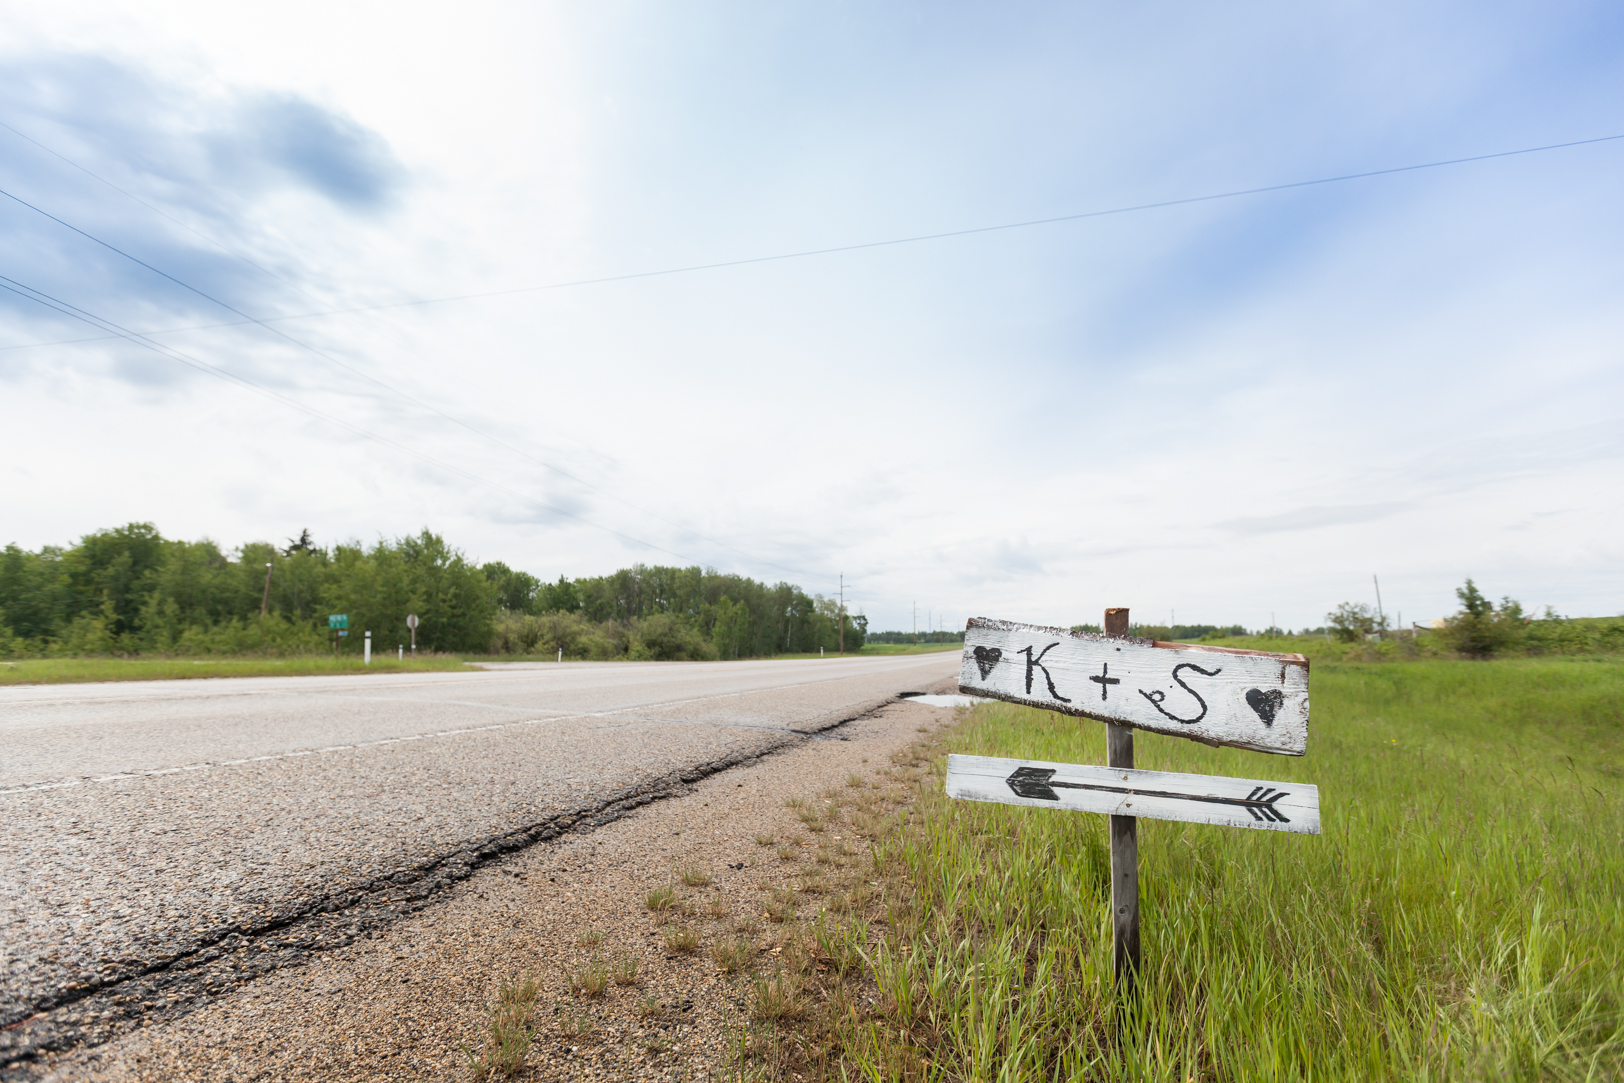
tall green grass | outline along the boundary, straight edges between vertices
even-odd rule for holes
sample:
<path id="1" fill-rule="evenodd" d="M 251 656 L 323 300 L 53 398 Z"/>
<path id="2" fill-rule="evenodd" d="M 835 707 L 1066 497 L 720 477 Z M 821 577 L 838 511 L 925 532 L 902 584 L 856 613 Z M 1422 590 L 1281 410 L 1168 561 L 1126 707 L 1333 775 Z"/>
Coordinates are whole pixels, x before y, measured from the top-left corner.
<path id="1" fill-rule="evenodd" d="M 907 886 L 892 910 L 890 934 L 870 953 L 885 1012 L 847 1034 L 847 1065 L 862 1077 L 997 1080 L 1592 1080 L 1624 1078 L 1624 660 L 1315 664 L 1308 757 L 1268 757 L 1145 734 L 1136 736 L 1139 767 L 1318 783 L 1325 833 L 1317 837 L 1141 820 L 1143 970 L 1138 1001 L 1125 1009 L 1112 993 L 1105 819 L 1098 816 L 946 800 L 941 791 L 942 758 L 923 782 L 910 829 L 876 846 L 878 867 Z M 1105 761 L 1102 725 L 1001 704 L 987 704 L 932 750 L 1086 763 Z"/>

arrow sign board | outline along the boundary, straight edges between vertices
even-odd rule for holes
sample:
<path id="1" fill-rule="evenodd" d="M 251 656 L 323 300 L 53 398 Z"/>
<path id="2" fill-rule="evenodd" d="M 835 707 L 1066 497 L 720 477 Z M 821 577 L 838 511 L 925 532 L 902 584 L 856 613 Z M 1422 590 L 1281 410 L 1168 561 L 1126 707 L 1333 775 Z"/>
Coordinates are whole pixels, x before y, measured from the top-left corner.
<path id="1" fill-rule="evenodd" d="M 945 793 L 954 798 L 1047 808 L 1311 834 L 1320 834 L 1318 787 L 1304 783 L 1284 783 L 1190 774 L 957 755 L 950 755 Z"/>
<path id="2" fill-rule="evenodd" d="M 974 617 L 967 625 L 959 684 L 961 692 L 1193 739 L 1210 745 L 1238 747 L 1261 752 L 1302 756 L 1306 751 L 1309 711 L 1307 658 L 1297 655 L 1158 642 L 1130 637 L 1113 637 Z"/>

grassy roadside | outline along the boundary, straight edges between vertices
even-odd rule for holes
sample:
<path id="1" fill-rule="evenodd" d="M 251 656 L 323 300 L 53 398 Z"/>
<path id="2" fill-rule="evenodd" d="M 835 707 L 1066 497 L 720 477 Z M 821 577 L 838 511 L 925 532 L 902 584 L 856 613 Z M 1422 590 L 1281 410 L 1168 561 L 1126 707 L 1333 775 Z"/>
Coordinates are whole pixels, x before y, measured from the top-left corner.
<path id="1" fill-rule="evenodd" d="M 734 1080 L 1427 1080 L 1612 1080 L 1624 1073 L 1624 658 L 1316 665 L 1310 754 L 1301 760 L 1221 750 L 1140 733 L 1137 759 L 1150 768 L 1316 782 L 1321 788 L 1325 835 L 1310 837 L 1143 820 L 1140 824 L 1145 974 L 1136 1012 L 1121 1011 L 1112 992 L 1105 818 L 948 800 L 941 794 L 946 752 L 1102 763 L 1105 733 L 1098 724 L 1002 704 L 982 704 L 844 785 L 789 800 L 797 825 L 756 839 L 782 871 L 753 918 L 711 934 L 714 965 L 731 978 L 740 1009 L 728 1060 L 711 1078 Z M 698 914 L 681 886 L 642 902 L 661 924 L 690 928 Z"/>
<path id="2" fill-rule="evenodd" d="M 1310 755 L 1301 761 L 1222 751 L 1148 734 L 1136 738 L 1141 767 L 1311 781 L 1320 785 L 1326 830 L 1316 838 L 1151 821 L 1140 822 L 1145 983 L 1137 1013 L 1118 1012 L 1111 992 L 1105 818 L 945 800 L 940 791 L 945 751 L 1077 762 L 1104 762 L 1103 726 L 996 703 L 978 707 L 963 725 L 919 751 L 932 761 L 904 830 L 875 844 L 876 879 L 903 885 L 868 956 L 881 996 L 876 1014 L 838 1034 L 848 1075 L 864 1079 L 1491 1080 L 1617 1079 L 1624 1065 L 1624 660 L 1317 664 Z"/>
<path id="3" fill-rule="evenodd" d="M 311 657 L 280 659 L 138 659 L 92 658 L 28 659 L 0 664 L 0 686 L 121 681 L 141 681 L 233 677 L 294 676 L 441 671 L 464 670 L 462 660 L 451 656 L 423 657 L 401 661 L 379 655 L 369 667 L 358 658 Z"/>

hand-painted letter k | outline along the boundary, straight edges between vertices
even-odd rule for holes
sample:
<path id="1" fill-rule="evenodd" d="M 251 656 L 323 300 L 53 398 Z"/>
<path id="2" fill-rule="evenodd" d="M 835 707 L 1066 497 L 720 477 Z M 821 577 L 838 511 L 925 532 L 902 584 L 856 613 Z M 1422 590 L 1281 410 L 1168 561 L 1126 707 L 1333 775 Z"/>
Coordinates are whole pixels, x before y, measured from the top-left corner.
<path id="1" fill-rule="evenodd" d="M 1034 668 L 1042 670 L 1044 674 L 1049 693 L 1053 698 L 1065 703 L 1071 703 L 1070 699 L 1059 694 L 1047 669 L 1040 663 L 1049 650 L 1058 645 L 1058 641 L 1047 646 L 1034 658 L 1031 645 L 1021 650 L 1027 656 L 1025 679 L 1025 688 L 1027 696 L 1031 694 Z"/>

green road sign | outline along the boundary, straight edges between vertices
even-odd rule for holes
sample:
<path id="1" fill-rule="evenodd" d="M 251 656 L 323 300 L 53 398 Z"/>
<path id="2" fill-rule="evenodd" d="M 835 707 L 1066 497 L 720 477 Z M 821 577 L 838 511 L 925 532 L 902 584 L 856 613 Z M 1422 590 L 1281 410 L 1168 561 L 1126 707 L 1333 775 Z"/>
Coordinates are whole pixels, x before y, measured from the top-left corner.
<path id="1" fill-rule="evenodd" d="M 328 619 L 329 623 L 329 629 L 344 629 L 348 627 L 348 614 L 330 614 Z"/>

